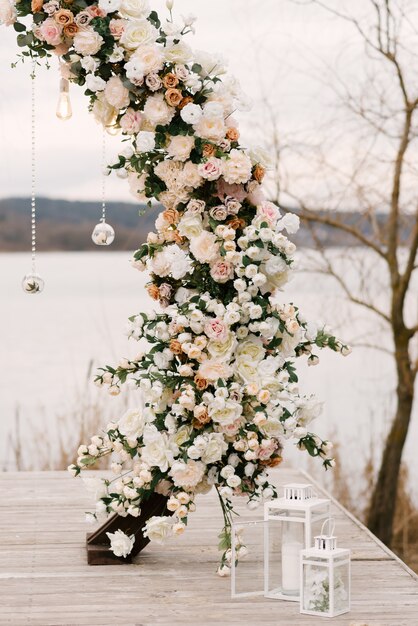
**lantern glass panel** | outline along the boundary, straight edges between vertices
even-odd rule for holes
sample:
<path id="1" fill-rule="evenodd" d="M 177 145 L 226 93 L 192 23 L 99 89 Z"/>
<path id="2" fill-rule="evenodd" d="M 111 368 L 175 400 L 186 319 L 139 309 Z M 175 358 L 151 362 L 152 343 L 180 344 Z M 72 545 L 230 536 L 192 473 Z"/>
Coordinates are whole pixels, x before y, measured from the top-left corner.
<path id="1" fill-rule="evenodd" d="M 303 568 L 303 582 L 302 607 L 304 611 L 318 613 L 329 614 L 331 609 L 330 584 L 328 563 L 326 560 L 309 557 L 309 563 L 304 563 Z"/>
<path id="2" fill-rule="evenodd" d="M 236 522 L 232 525 L 231 538 L 232 549 L 231 560 L 231 597 L 259 595 L 264 594 L 264 556 L 265 534 L 267 531 L 267 522 L 263 520 L 257 521 L 244 521 Z"/>
<path id="3" fill-rule="evenodd" d="M 334 580 L 334 615 L 342 613 L 348 612 L 350 608 L 350 578 L 349 563 L 347 562 L 338 564 L 338 562 L 334 564 L 333 572 Z"/>

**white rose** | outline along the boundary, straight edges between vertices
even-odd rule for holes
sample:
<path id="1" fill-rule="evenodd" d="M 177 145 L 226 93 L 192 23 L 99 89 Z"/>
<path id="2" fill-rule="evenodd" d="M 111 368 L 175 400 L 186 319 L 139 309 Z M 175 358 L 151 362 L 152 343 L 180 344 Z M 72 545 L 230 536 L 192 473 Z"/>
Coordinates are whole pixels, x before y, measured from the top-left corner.
<path id="1" fill-rule="evenodd" d="M 83 69 L 87 72 L 89 72 L 94 73 L 98 68 L 100 64 L 98 60 L 93 57 L 89 56 L 85 56 L 80 59 L 80 63 Z"/>
<path id="2" fill-rule="evenodd" d="M 150 5 L 148 0 L 122 0 L 119 11 L 122 16 L 126 18 L 136 19 L 145 18 L 149 15 L 151 10 Z"/>
<path id="3" fill-rule="evenodd" d="M 119 432 L 123 435 L 129 439 L 137 439 L 142 435 L 145 424 L 144 417 L 138 409 L 131 409 L 125 412 L 125 413 L 119 421 L 118 426 Z"/>
<path id="4" fill-rule="evenodd" d="M 165 54 L 165 58 L 167 62 L 175 64 L 187 64 L 191 60 L 192 56 L 192 51 L 190 47 L 184 42 L 180 41 L 179 43 L 173 43 L 167 46 L 164 50 Z"/>
<path id="5" fill-rule="evenodd" d="M 95 92 L 104 90 L 106 86 L 106 82 L 100 77 L 93 74 L 88 74 L 86 77 L 86 86 L 90 91 Z"/>
<path id="6" fill-rule="evenodd" d="M 99 0 L 98 5 L 101 9 L 105 11 L 105 13 L 109 13 L 114 12 L 119 10 L 121 4 L 121 0 Z"/>
<path id="7" fill-rule="evenodd" d="M 171 517 L 165 516 L 154 516 L 147 521 L 143 532 L 144 536 L 149 538 L 150 540 L 160 544 L 164 543 L 165 540 L 173 534 L 173 521 Z"/>
<path id="8" fill-rule="evenodd" d="M 182 278 L 193 269 L 192 261 L 188 254 L 184 251 L 176 244 L 172 244 L 166 248 L 165 252 L 167 261 L 169 265 L 171 275 L 174 279 L 178 280 Z"/>
<path id="9" fill-rule="evenodd" d="M 203 478 L 205 471 L 205 467 L 204 463 L 190 459 L 187 463 L 180 460 L 175 461 L 172 466 L 169 473 L 172 478 L 175 485 L 187 489 L 195 487 Z"/>
<path id="10" fill-rule="evenodd" d="M 104 41 L 102 37 L 91 27 L 87 27 L 82 30 L 78 31 L 74 37 L 73 42 L 74 48 L 77 53 L 90 56 L 96 54 L 100 49 Z"/>
<path id="11" fill-rule="evenodd" d="M 283 217 L 277 224 L 276 228 L 279 230 L 285 229 L 289 234 L 293 234 L 297 232 L 299 228 L 300 224 L 300 220 L 298 216 L 294 214 L 290 213 L 286 213 Z"/>
<path id="12" fill-rule="evenodd" d="M 109 56 L 109 62 L 112 63 L 117 63 L 123 60 L 125 52 L 124 52 L 123 48 L 116 46 L 115 45 L 112 52 Z"/>
<path id="13" fill-rule="evenodd" d="M 136 143 L 138 152 L 142 153 L 147 152 L 154 150 L 155 146 L 155 133 L 150 131 L 140 131 L 137 136 Z"/>
<path id="14" fill-rule="evenodd" d="M 135 50 L 139 46 L 154 43 L 158 37 L 158 30 L 146 19 L 137 19 L 127 22 L 119 42 L 128 50 Z"/>
<path id="15" fill-rule="evenodd" d="M 180 113 L 181 118 L 187 123 L 193 125 L 198 123 L 202 117 L 203 114 L 201 106 L 193 103 L 190 103 L 183 107 Z"/>
<path id="16" fill-rule="evenodd" d="M 222 433 L 210 433 L 207 438 L 207 442 L 206 447 L 200 459 L 206 464 L 210 464 L 219 461 L 226 452 L 228 448 L 228 445 L 225 441 L 224 437 Z"/>
<path id="17" fill-rule="evenodd" d="M 204 51 L 196 51 L 194 61 L 202 67 L 200 74 L 205 79 L 208 75 L 213 76 L 218 76 L 226 72 L 225 61 L 220 57 L 216 57 Z"/>
<path id="18" fill-rule="evenodd" d="M 176 451 L 171 442 L 168 438 L 167 434 L 159 432 L 154 426 L 148 425 L 144 427 L 143 441 L 144 439 L 144 446 L 141 451 L 141 458 L 151 467 L 156 466 L 163 472 L 167 472 L 174 460 L 174 452 Z"/>
<path id="19" fill-rule="evenodd" d="M 121 557 L 125 558 L 131 553 L 135 540 L 135 535 L 127 536 L 123 531 L 118 530 L 114 533 L 105 533 L 110 540 L 110 549 L 117 557 Z"/>
<path id="20" fill-rule="evenodd" d="M 169 144 L 167 151 L 168 155 L 173 158 L 174 161 L 185 161 L 189 158 L 191 151 L 194 147 L 195 141 L 194 137 L 187 135 L 178 135 L 172 137 Z"/>
<path id="21" fill-rule="evenodd" d="M 216 236 L 212 233 L 204 230 L 200 235 L 193 240 L 190 245 L 190 250 L 197 260 L 202 263 L 208 263 L 216 258 L 218 254 L 219 246 L 216 240 Z"/>
<path id="22" fill-rule="evenodd" d="M 187 210 L 183 215 L 178 225 L 178 231 L 180 235 L 185 237 L 190 240 L 198 236 L 202 233 L 203 229 L 203 224 L 202 219 L 199 214 L 191 213 Z"/>
<path id="23" fill-rule="evenodd" d="M 164 57 L 161 47 L 153 44 L 146 45 L 140 45 L 135 51 L 131 58 L 131 62 L 134 60 L 141 65 L 144 75 L 146 75 L 160 71 L 163 67 Z M 158 83 L 159 76 L 151 80 L 151 83 Z"/>
<path id="24" fill-rule="evenodd" d="M 226 425 L 231 424 L 242 415 L 242 405 L 238 403 L 231 400 L 227 400 L 223 407 L 219 407 L 216 403 L 211 403 L 208 408 L 210 417 L 212 418 L 213 422 L 218 423 L 223 426 Z"/>

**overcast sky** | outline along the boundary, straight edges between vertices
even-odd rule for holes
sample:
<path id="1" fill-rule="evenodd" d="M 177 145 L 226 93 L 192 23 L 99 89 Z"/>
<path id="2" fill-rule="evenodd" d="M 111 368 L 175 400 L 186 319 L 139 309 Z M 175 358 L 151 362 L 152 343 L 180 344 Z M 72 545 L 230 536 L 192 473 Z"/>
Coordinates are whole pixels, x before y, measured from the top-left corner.
<path id="1" fill-rule="evenodd" d="M 192 0 L 175 0 L 175 13 L 184 14 L 192 12 L 197 15 L 196 34 L 188 40 L 194 48 L 221 53 L 228 61 L 230 72 L 240 79 L 243 88 L 254 101 L 253 111 L 240 115 L 246 144 L 257 144 L 264 139 L 254 132 L 254 122 L 260 123 L 260 99 L 262 93 L 268 94 L 283 128 L 302 130 L 320 119 L 326 105 L 320 84 L 311 77 L 320 75 L 326 63 L 337 64 L 340 51 L 356 45 L 356 36 L 350 25 L 332 18 L 318 7 L 298 6 L 287 0 L 213 0 L 204 3 Z M 87 110 L 88 99 L 84 96 L 82 88 L 71 85 L 73 116 L 68 122 L 59 121 L 55 115 L 59 81 L 57 60 L 53 57 L 50 69 L 39 69 L 37 81 L 37 152 L 38 194 L 73 199 L 97 199 L 100 195 L 100 159 L 101 131 Z M 0 197 L 30 194 L 30 64 L 19 64 L 15 70 L 10 67 L 18 52 L 13 29 L 1 27 L 0 48 L 0 61 L 2 69 L 0 85 L 0 142 L 1 148 Z M 113 177 L 108 183 L 108 199 L 131 200 L 126 183 Z M 109 161 L 116 151 L 121 139 L 109 137 Z M 154 7 L 165 13 L 164 0 L 153 0 Z M 349 6 L 363 7 L 361 0 L 353 0 Z"/>

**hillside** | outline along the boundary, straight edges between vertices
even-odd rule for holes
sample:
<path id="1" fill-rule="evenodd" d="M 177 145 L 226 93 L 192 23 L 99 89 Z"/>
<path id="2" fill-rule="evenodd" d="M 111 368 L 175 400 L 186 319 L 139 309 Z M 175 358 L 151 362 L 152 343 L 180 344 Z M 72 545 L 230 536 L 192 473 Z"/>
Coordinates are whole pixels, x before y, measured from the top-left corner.
<path id="1" fill-rule="evenodd" d="M 39 250 L 94 250 L 95 247 L 91 240 L 91 233 L 100 216 L 101 210 L 100 202 L 88 202 L 70 201 L 40 197 L 37 201 L 37 214 L 38 218 L 37 241 Z M 130 203 L 109 202 L 107 212 L 109 222 L 115 228 L 116 237 L 111 249 L 118 250 L 134 250 L 146 239 L 147 232 L 153 230 L 155 218 L 161 207 L 156 206 L 151 209 L 142 205 Z M 30 198 L 8 198 L 0 200 L 0 252 L 25 251 L 30 248 Z M 325 246 L 351 246 L 359 244 L 348 235 L 326 226 L 322 225 L 315 230 Z M 370 225 L 360 218 L 360 214 L 354 211 L 347 211 L 338 213 L 338 218 L 348 224 L 363 222 L 363 234 L 370 235 Z M 299 247 L 313 247 L 313 242 L 309 227 L 305 225 L 292 239 Z M 401 239 L 406 239 L 410 231 L 412 215 L 405 223 L 400 234 Z M 382 226 L 387 218 L 382 214 L 376 214 L 376 222 Z M 139 216 L 139 210 L 146 211 Z"/>

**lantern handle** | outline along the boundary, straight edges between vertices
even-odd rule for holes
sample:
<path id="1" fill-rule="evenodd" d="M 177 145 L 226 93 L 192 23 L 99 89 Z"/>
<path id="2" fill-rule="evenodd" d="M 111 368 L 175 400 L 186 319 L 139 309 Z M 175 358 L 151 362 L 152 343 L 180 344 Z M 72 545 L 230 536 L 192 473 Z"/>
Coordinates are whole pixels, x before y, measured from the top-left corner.
<path id="1" fill-rule="evenodd" d="M 335 526 L 335 518 L 331 517 L 329 517 L 323 522 L 321 530 L 321 536 L 324 536 L 324 533 L 327 523 L 328 525 L 329 534 L 325 536 L 330 537 L 334 536 Z"/>

